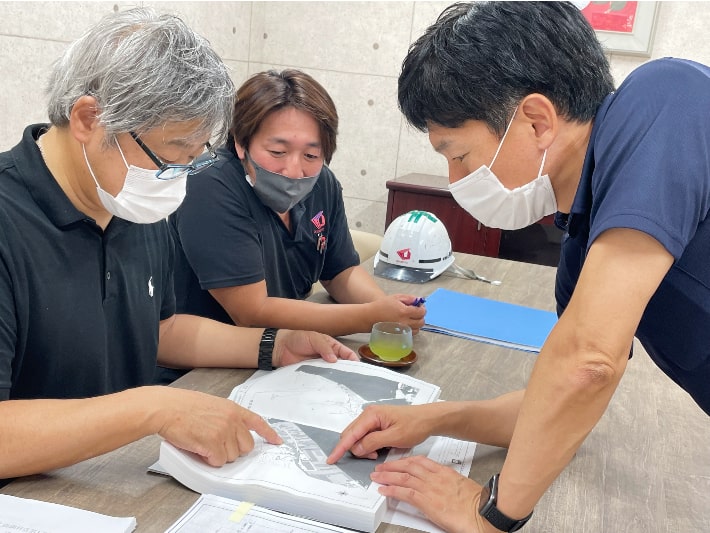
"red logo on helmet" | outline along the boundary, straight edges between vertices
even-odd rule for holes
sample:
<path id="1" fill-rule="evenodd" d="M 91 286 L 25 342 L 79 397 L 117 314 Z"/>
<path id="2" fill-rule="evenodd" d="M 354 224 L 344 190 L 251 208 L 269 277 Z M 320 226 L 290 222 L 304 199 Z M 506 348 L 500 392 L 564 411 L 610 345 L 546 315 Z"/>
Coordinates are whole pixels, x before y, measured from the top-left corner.
<path id="1" fill-rule="evenodd" d="M 411 249 L 407 248 L 406 249 L 402 249 L 397 251 L 398 256 L 403 260 L 407 261 L 411 259 Z"/>

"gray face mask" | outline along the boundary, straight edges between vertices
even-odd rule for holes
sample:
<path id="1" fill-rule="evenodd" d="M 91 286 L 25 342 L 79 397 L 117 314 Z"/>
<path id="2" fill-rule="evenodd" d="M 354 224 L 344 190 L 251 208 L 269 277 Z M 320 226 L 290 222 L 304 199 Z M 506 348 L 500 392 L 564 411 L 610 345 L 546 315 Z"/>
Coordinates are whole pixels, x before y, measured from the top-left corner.
<path id="1" fill-rule="evenodd" d="M 285 213 L 309 194 L 313 188 L 321 172 L 314 176 L 294 179 L 267 170 L 256 164 L 249 154 L 245 150 L 245 156 L 254 169 L 255 173 L 255 181 L 252 181 L 247 173 L 246 180 L 252 185 L 255 193 L 264 205 L 278 213 Z"/>

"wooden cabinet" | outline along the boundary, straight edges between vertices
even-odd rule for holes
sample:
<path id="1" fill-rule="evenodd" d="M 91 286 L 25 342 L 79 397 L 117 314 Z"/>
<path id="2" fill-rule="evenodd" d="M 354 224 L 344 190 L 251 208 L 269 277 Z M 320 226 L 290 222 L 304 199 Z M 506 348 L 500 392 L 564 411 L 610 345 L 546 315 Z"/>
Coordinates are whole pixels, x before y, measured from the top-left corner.
<path id="1" fill-rule="evenodd" d="M 420 174 L 410 174 L 385 182 L 388 189 L 388 199 L 385 228 L 398 216 L 409 211 L 417 209 L 431 212 L 441 220 L 447 229 L 454 251 L 493 257 L 497 257 L 501 239 L 501 230 L 486 227 L 474 218 L 457 204 L 448 189 L 448 178 L 443 176 Z"/>

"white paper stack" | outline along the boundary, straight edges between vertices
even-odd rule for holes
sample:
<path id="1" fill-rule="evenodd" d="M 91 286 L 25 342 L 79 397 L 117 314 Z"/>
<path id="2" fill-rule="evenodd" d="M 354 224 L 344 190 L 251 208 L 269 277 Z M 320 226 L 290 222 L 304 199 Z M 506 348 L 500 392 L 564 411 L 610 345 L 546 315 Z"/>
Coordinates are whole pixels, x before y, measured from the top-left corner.
<path id="1" fill-rule="evenodd" d="M 188 511 L 173 524 L 165 533 L 204 533 L 208 531 L 230 533 L 251 533 L 261 531 L 267 531 L 271 533 L 350 533 L 350 531 L 338 527 L 280 513 L 249 503 L 212 495 L 203 494 Z"/>
<path id="2" fill-rule="evenodd" d="M 249 502 L 278 511 L 348 528 L 370 532 L 375 531 L 382 520 L 387 506 L 386 499 L 378 493 L 378 485 L 370 480 L 370 475 L 378 463 L 384 461 L 384 457 L 374 461 L 356 459 L 348 455 L 333 465 L 326 464 L 326 458 L 338 441 L 342 430 L 369 404 L 392 404 L 403 405 L 429 403 L 437 400 L 440 393 L 439 387 L 395 371 L 358 362 L 341 360 L 336 363 L 310 361 L 284 367 L 271 372 L 259 372 L 234 390 L 230 398 L 241 405 L 261 415 L 277 431 L 284 441 L 281 446 L 270 445 L 254 433 L 255 447 L 251 453 L 219 468 L 211 467 L 201 459 L 162 442 L 159 463 L 171 476 L 195 491 Z"/>
<path id="3" fill-rule="evenodd" d="M 16 533 L 26 531 L 61 533 L 131 533 L 136 527 L 136 519 L 133 517 L 117 518 L 67 506 L 30 499 L 21 498 L 0 494 L 0 533 Z"/>

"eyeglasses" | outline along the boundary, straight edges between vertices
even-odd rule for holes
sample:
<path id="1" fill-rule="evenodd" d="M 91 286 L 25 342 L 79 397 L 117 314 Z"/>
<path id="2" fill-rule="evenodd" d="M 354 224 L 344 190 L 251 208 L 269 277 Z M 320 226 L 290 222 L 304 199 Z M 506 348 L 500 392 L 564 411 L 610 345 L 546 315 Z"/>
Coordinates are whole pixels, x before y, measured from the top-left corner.
<path id="1" fill-rule="evenodd" d="M 129 131 L 131 136 L 158 168 L 155 175 L 159 179 L 168 180 L 176 178 L 186 171 L 188 175 L 194 175 L 211 166 L 219 159 L 217 155 L 209 143 L 204 143 L 207 151 L 197 157 L 189 164 L 169 164 L 162 161 L 143 142 L 135 132 Z"/>

